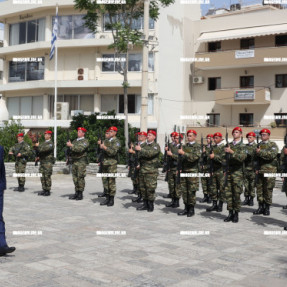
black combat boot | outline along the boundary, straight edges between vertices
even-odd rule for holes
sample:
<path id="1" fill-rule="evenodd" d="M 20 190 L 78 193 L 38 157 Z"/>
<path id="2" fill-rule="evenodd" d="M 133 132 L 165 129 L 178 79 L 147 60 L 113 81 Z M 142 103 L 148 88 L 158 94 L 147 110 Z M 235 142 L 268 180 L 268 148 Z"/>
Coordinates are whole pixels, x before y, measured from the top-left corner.
<path id="1" fill-rule="evenodd" d="M 79 192 L 80 191 L 76 191 L 74 195 L 69 197 L 70 200 L 76 200 L 78 198 Z"/>
<path id="2" fill-rule="evenodd" d="M 172 201 L 164 206 L 168 207 L 173 207 L 175 199 L 173 198 L 172 197 Z"/>
<path id="3" fill-rule="evenodd" d="M 207 203 L 211 203 L 212 201 L 212 199 L 210 195 L 208 195 L 208 198 Z"/>
<path id="4" fill-rule="evenodd" d="M 186 203 L 185 205 L 185 209 L 181 212 L 178 213 L 179 216 L 187 215 L 188 211 L 188 208 Z"/>
<path id="5" fill-rule="evenodd" d="M 200 203 L 203 203 L 208 202 L 208 195 L 206 194 L 204 194 L 204 196 L 200 201 Z"/>
<path id="6" fill-rule="evenodd" d="M 263 214 L 264 209 L 263 208 L 263 204 L 261 203 L 259 203 L 259 206 L 257 210 L 252 213 L 255 215 Z"/>
<path id="7" fill-rule="evenodd" d="M 101 206 L 106 205 L 108 204 L 110 199 L 110 195 L 107 194 L 106 197 L 106 198 L 102 203 L 101 201 L 100 205 L 103 205 Z"/>
<path id="8" fill-rule="evenodd" d="M 287 231 L 287 226 L 283 228 L 285 229 L 283 230 Z"/>
<path id="9" fill-rule="evenodd" d="M 22 185 L 20 185 L 18 189 L 19 192 L 24 192 L 25 190 L 24 186 Z"/>
<path id="10" fill-rule="evenodd" d="M 43 196 L 50 196 L 50 191 L 49 190 L 45 190 L 45 194 L 44 192 Z"/>
<path id="11" fill-rule="evenodd" d="M 148 201 L 147 205 L 148 204 L 147 212 L 148 211 L 149 212 L 153 212 L 154 210 L 154 201 Z"/>
<path id="12" fill-rule="evenodd" d="M 190 217 L 194 215 L 195 214 L 194 210 L 194 206 L 192 205 L 191 204 L 188 208 L 187 217 Z"/>
<path id="13" fill-rule="evenodd" d="M 138 197 L 137 198 L 133 198 L 132 201 L 133 202 L 140 202 L 138 201 L 142 198 L 140 193 L 139 195 L 138 193 Z"/>
<path id="14" fill-rule="evenodd" d="M 174 208 L 180 207 L 179 206 L 179 198 L 175 198 L 174 203 L 172 206 Z"/>
<path id="15" fill-rule="evenodd" d="M 250 200 L 249 196 L 246 196 L 244 201 L 243 201 L 242 205 L 249 205 Z"/>
<path id="16" fill-rule="evenodd" d="M 114 196 L 110 196 L 110 199 L 107 205 L 108 206 L 113 206 L 114 204 Z"/>
<path id="17" fill-rule="evenodd" d="M 38 192 L 38 196 L 44 196 L 46 192 L 46 190 L 42 190 L 44 191 Z"/>
<path id="18" fill-rule="evenodd" d="M 254 206 L 254 201 L 252 196 L 250 196 L 249 203 L 248 205 L 250 206 Z"/>
<path id="19" fill-rule="evenodd" d="M 83 191 L 79 191 L 78 194 L 78 196 L 76 200 L 82 200 L 83 198 Z"/>
<path id="20" fill-rule="evenodd" d="M 137 192 L 137 186 L 135 183 L 133 186 L 133 190 L 128 192 L 128 194 L 136 194 Z"/>
<path id="21" fill-rule="evenodd" d="M 231 210 L 230 209 L 229 214 L 224 220 L 224 222 L 229 222 L 233 220 L 233 210 Z"/>
<path id="22" fill-rule="evenodd" d="M 99 196 L 98 194 L 98 197 L 106 197 L 107 191 L 105 188 L 104 189 L 103 194 L 102 192 Z"/>
<path id="23" fill-rule="evenodd" d="M 284 208 L 282 209 L 287 209 L 287 205 L 282 207 Z"/>
<path id="24" fill-rule="evenodd" d="M 216 209 L 217 212 L 222 212 L 223 206 L 223 201 L 219 201 L 219 203 L 217 207 L 217 211 Z"/>
<path id="25" fill-rule="evenodd" d="M 265 208 L 263 212 L 264 217 L 265 216 L 269 216 L 270 214 L 270 205 L 269 204 L 265 204 Z"/>
<path id="26" fill-rule="evenodd" d="M 207 212 L 216 211 L 217 211 L 217 201 L 215 200 L 213 200 L 213 202 L 212 206 L 206 209 Z"/>
<path id="27" fill-rule="evenodd" d="M 163 195 L 163 198 L 172 198 L 171 195 L 172 194 L 166 194 L 168 195 Z"/>
<path id="28" fill-rule="evenodd" d="M 232 221 L 233 223 L 237 223 L 239 220 L 238 212 L 236 211 L 235 210 L 234 215 Z"/>
<path id="29" fill-rule="evenodd" d="M 148 208 L 148 200 L 143 200 L 143 205 L 140 206 L 136 209 L 139 210 L 147 210 Z"/>

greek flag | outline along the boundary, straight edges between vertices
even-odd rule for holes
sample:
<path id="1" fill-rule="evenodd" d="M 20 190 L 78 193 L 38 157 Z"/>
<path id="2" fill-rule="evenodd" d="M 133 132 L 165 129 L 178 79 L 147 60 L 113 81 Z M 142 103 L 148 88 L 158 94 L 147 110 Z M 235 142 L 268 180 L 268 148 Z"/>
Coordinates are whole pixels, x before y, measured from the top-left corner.
<path id="1" fill-rule="evenodd" d="M 52 60 L 55 52 L 55 46 L 57 38 L 58 28 L 58 12 L 57 10 L 56 15 L 53 27 L 52 36 L 51 45 L 51 49 L 49 59 Z"/>

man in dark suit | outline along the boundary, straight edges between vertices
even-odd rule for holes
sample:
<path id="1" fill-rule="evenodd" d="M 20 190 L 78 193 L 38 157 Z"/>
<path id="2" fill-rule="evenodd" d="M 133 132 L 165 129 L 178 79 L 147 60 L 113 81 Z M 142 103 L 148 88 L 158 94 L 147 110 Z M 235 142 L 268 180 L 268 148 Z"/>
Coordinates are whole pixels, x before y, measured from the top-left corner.
<path id="1" fill-rule="evenodd" d="M 5 223 L 3 219 L 3 207 L 4 191 L 6 188 L 6 178 L 4 160 L 4 151 L 2 146 L 0 146 L 0 256 L 2 256 L 8 253 L 10 253 L 14 252 L 16 248 L 14 247 L 8 247 L 5 236 Z"/>

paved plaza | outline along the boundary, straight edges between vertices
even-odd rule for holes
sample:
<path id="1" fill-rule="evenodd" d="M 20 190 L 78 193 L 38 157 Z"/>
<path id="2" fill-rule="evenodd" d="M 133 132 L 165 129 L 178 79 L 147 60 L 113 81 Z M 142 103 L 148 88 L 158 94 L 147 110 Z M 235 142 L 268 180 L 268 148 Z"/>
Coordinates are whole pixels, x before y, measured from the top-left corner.
<path id="1" fill-rule="evenodd" d="M 52 195 L 48 197 L 37 196 L 37 192 L 41 190 L 40 180 L 36 178 L 28 178 L 25 193 L 12 191 L 16 184 L 16 178 L 8 177 L 8 188 L 5 192 L 5 213 L 7 242 L 18 249 L 12 254 L 0 258 L 0 286 L 7 287 L 12 286 L 31 287 L 50 286 L 75 286 L 79 287 L 108 286 L 158 287 L 163 286 L 193 286 L 197 287 L 210 286 L 258 286 L 285 287 L 287 283 L 287 235 L 270 235 L 271 231 L 283 231 L 283 227 L 287 222 L 287 212 L 281 208 L 287 204 L 286 195 L 275 188 L 270 217 L 252 215 L 252 211 L 257 207 L 257 201 L 254 207 L 243 207 L 239 215 L 239 223 L 226 223 L 222 221 L 227 215 L 226 204 L 222 213 L 204 211 L 208 205 L 197 203 L 194 217 L 177 216 L 177 212 L 183 208 L 172 209 L 164 207 L 168 201 L 161 196 L 167 192 L 167 183 L 162 180 L 158 181 L 157 195 L 154 212 L 136 211 L 137 204 L 130 202 L 133 197 L 127 193 L 133 187 L 129 178 L 121 178 L 117 180 L 117 193 L 114 207 L 100 206 L 101 200 L 97 196 L 102 190 L 101 179 L 93 175 L 87 176 L 83 201 L 68 200 L 68 196 L 74 193 L 71 175 L 53 175 Z M 203 196 L 200 190 L 197 195 L 198 200 Z"/>

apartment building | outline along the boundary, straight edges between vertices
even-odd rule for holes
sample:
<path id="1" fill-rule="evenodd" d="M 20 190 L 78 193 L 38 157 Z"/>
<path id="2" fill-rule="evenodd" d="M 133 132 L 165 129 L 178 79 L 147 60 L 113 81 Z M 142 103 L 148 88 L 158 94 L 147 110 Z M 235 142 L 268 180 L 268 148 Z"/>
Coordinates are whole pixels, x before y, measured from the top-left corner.
<path id="1" fill-rule="evenodd" d="M 84 26 L 83 13 L 75 10 L 73 0 L 50 1 L 42 1 L 42 5 L 16 5 L 11 1 L 0 3 L 0 22 L 4 23 L 4 44 L 0 51 L 0 58 L 4 59 L 3 84 L 0 89 L 4 97 L 10 118 L 21 115 L 30 115 L 34 116 L 33 120 L 22 120 L 22 124 L 28 128 L 53 126 L 54 87 L 54 60 L 49 61 L 50 44 L 56 4 L 59 3 L 58 50 L 58 102 L 63 103 L 59 108 L 59 125 L 68 128 L 72 115 L 79 113 L 89 114 L 95 112 L 106 112 L 114 109 L 118 115 L 123 114 L 123 91 L 122 86 L 123 78 L 116 70 L 116 64 L 112 62 L 99 62 L 97 58 L 114 57 L 113 52 L 107 48 L 112 42 L 111 32 L 105 30 L 104 24 L 107 19 L 104 14 L 99 23 L 99 33 L 95 34 Z M 149 25 L 150 31 L 148 89 L 149 93 L 148 110 L 148 128 L 156 129 L 163 139 L 165 132 L 171 131 L 174 125 L 182 123 L 179 116 L 183 108 L 186 94 L 190 97 L 189 80 L 190 70 L 179 61 L 185 55 L 190 57 L 194 53 L 191 30 L 193 20 L 199 20 L 201 15 L 199 5 L 184 5 L 176 3 L 170 7 L 161 9 L 158 22 L 150 21 Z M 130 54 L 128 64 L 128 77 L 130 85 L 128 98 L 129 122 L 132 126 L 140 127 L 140 113 L 142 76 L 141 71 L 142 51 L 135 47 Z M 134 27 L 139 29 L 143 28 L 143 21 L 140 19 L 134 23 Z M 31 58 L 28 62 L 15 61 L 15 58 Z"/>
<path id="2" fill-rule="evenodd" d="M 245 131 L 258 129 L 262 126 L 281 127 L 286 125 L 287 119 L 287 9 L 266 5 L 254 5 L 239 7 L 233 11 L 228 11 L 221 14 L 207 16 L 196 22 L 193 29 L 196 40 L 196 61 L 191 66 L 193 80 L 192 91 L 192 103 L 189 108 L 192 115 L 205 115 L 207 119 L 200 122 L 194 120 L 185 123 L 189 126 L 197 126 L 210 127 L 206 131 L 215 126 L 243 126 Z M 277 136 L 281 138 L 286 129 L 280 129 Z"/>

